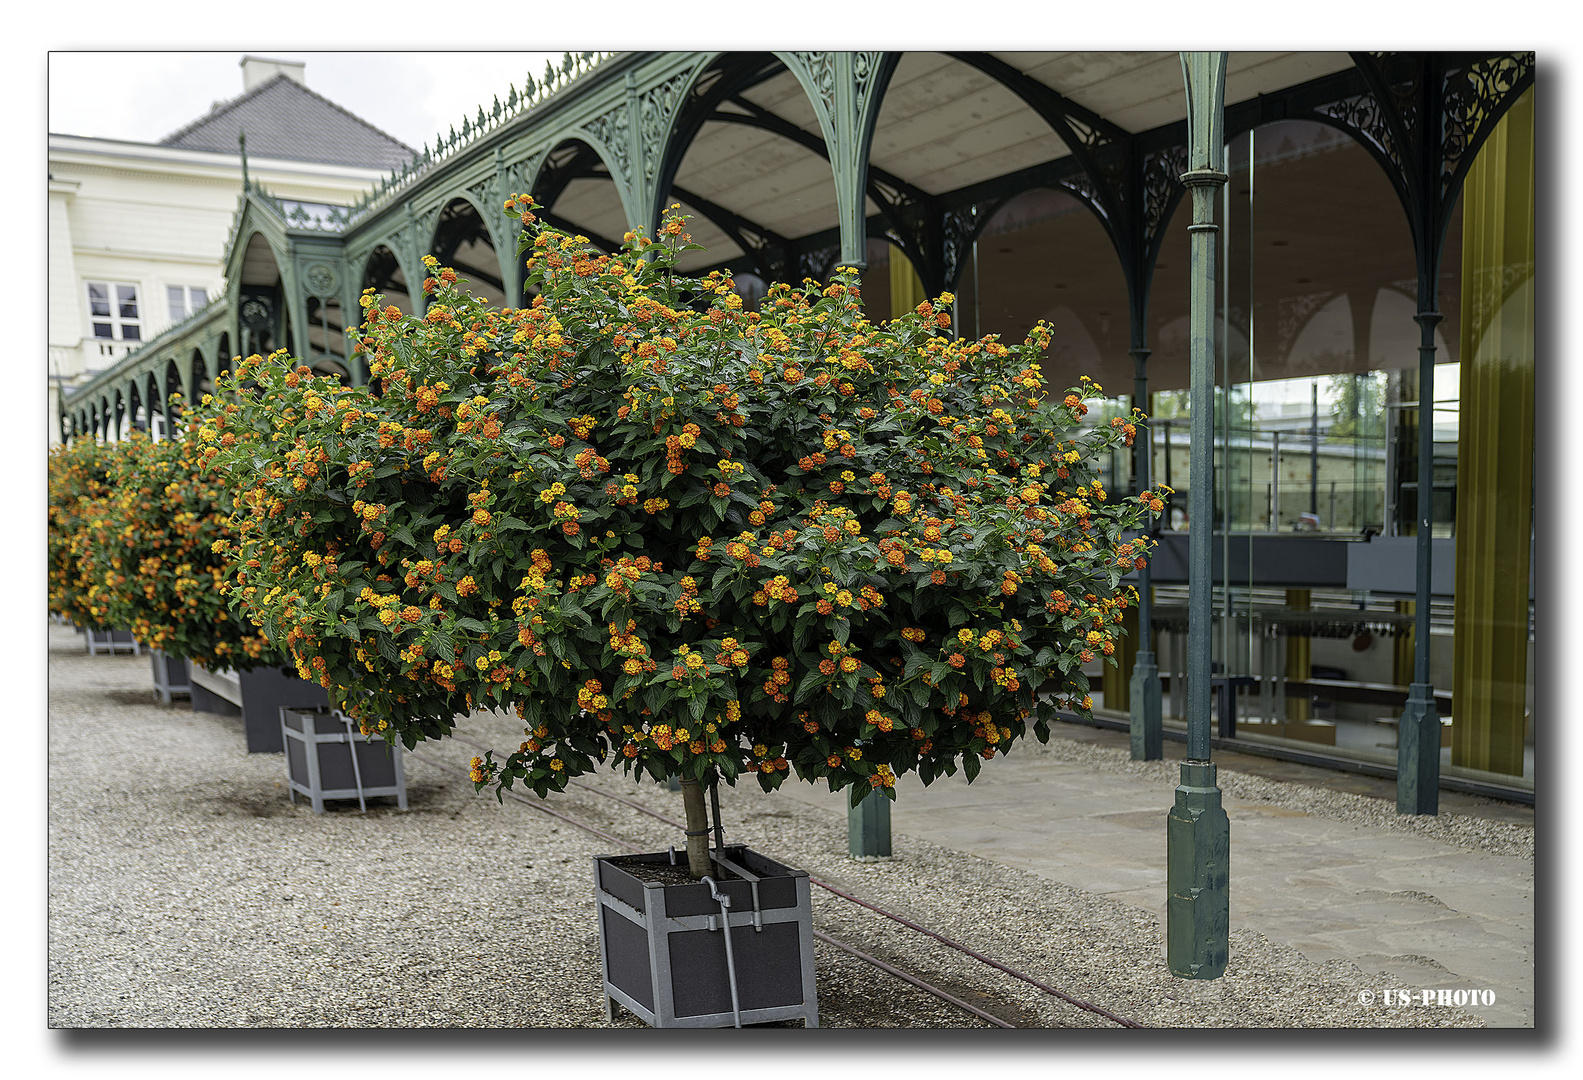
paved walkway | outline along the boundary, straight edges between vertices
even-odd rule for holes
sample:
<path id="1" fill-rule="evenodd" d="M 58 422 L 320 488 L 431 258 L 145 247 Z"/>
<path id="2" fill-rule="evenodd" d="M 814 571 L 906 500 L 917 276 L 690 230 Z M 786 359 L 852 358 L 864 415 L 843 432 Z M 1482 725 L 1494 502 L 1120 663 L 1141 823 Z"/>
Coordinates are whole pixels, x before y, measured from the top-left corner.
<path id="1" fill-rule="evenodd" d="M 1494 991 L 1494 1005 L 1468 1005 L 1492 1027 L 1531 1027 L 1534 1022 L 1534 866 L 1531 858 L 1494 854 L 1348 819 L 1228 796 L 1224 802 L 1231 822 L 1230 914 L 1232 930 L 1245 927 L 1290 945 L 1319 962 L 1342 957 L 1381 975 L 1379 986 Z M 910 776 L 902 779 L 891 814 L 898 855 L 905 852 L 904 836 L 914 836 L 1165 915 L 1165 822 L 1175 781 L 1105 770 L 1033 751 L 989 763 L 972 786 L 953 776 L 925 788 Z M 1240 755 L 1217 755 L 1222 770 L 1243 769 L 1274 779 L 1305 782 L 1379 796 L 1379 781 Z M 1532 824 L 1532 809 L 1443 794 L 1443 811 Z M 1096 744 L 1125 759 L 1125 735 L 1059 724 L 1053 737 Z M 784 796 L 840 811 L 846 795 L 789 783 L 780 789 Z M 1166 744 L 1166 757 L 1180 759 L 1183 747 Z"/>

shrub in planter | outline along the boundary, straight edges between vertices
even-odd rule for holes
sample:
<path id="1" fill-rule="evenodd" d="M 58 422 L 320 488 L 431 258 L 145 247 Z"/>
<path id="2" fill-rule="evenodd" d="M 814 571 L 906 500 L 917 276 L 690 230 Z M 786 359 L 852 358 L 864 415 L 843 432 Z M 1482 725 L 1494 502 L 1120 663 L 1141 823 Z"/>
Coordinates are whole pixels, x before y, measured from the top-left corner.
<path id="1" fill-rule="evenodd" d="M 913 770 L 926 782 L 1003 754 L 1030 730 L 1047 738 L 1045 708 L 1089 706 L 1082 663 L 1112 652 L 1128 595 L 1119 578 L 1144 559 L 1146 542 L 1123 536 L 1163 505 L 1157 494 L 1113 501 L 1095 476 L 1098 456 L 1133 437 L 1135 417 L 1088 429 L 1080 424 L 1092 383 L 1049 394 L 1037 361 L 1050 336 L 1042 323 L 1019 345 L 947 337 L 949 295 L 880 327 L 863 319 L 853 270 L 839 270 L 828 285 L 774 286 L 758 311 L 747 311 L 723 274 L 691 281 L 674 271 L 678 254 L 691 248 L 680 220 L 668 219 L 657 242 L 632 234 L 614 255 L 537 222 L 527 196 L 514 196 L 536 297 L 528 307 L 495 309 L 463 292 L 454 272 L 429 259 L 425 313 L 407 317 L 369 293 L 358 344 L 374 376 L 370 387 L 347 388 L 282 354 L 248 358 L 222 387 L 238 397 L 197 429 L 208 463 L 239 479 L 231 598 L 354 718 L 406 746 L 448 733 L 454 716 L 478 707 L 513 707 L 525 724 L 520 748 L 474 760 L 474 782 L 549 792 L 606 760 L 659 779 L 681 776 L 691 830 L 704 821 L 698 783 L 752 774 L 768 790 L 790 775 L 862 796 Z M 693 874 L 708 870 L 702 836 L 692 838 Z"/>
<path id="2" fill-rule="evenodd" d="M 235 617 L 227 608 L 222 556 L 214 551 L 215 542 L 228 536 L 229 500 L 214 471 L 201 468 L 201 448 L 190 439 L 154 441 L 138 432 L 117 446 L 105 472 L 110 491 L 102 504 L 103 529 L 89 556 L 109 621 L 128 628 L 140 642 L 157 650 L 201 663 L 205 668 L 247 670 L 257 666 L 280 666 L 287 662 L 248 621 Z"/>
<path id="3" fill-rule="evenodd" d="M 92 522 L 103 513 L 103 501 L 110 491 L 105 474 L 115 447 L 98 444 L 91 439 L 80 438 L 68 445 L 54 447 L 49 451 L 47 477 L 47 549 L 48 553 L 47 586 L 48 610 L 87 630 L 108 630 L 110 626 L 92 568 L 91 555 L 97 534 Z"/>
<path id="4" fill-rule="evenodd" d="M 175 656 L 215 673 L 238 672 L 240 677 L 186 675 L 195 710 L 228 712 L 240 708 L 249 752 L 280 752 L 279 705 L 312 706 L 324 703 L 322 688 L 284 677 L 276 670 L 292 661 L 269 643 L 253 624 L 227 609 L 222 555 L 232 503 L 218 473 L 202 467 L 202 447 L 190 439 L 153 441 L 140 432 L 107 451 L 102 469 L 107 493 L 96 502 L 86 559 L 95 605 L 110 624 L 128 628 L 137 640 L 156 650 L 155 665 Z"/>

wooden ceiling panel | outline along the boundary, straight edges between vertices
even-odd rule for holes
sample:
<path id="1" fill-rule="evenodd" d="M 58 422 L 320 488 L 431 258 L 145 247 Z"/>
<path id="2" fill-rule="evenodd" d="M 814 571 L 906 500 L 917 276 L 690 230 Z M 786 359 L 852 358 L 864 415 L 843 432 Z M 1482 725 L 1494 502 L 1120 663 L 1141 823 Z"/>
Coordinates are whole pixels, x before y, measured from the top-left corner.
<path id="1" fill-rule="evenodd" d="M 671 199 L 682 203 L 682 212 L 688 216 L 686 231 L 694 243 L 703 245 L 706 250 L 701 252 L 685 252 L 678 261 L 679 269 L 690 273 L 702 268 L 735 258 L 743 253 L 742 249 L 708 218 L 704 216 L 681 199 Z"/>
<path id="2" fill-rule="evenodd" d="M 1004 53 L 993 55 L 1126 130 L 1137 133 L 1183 119 L 1187 110 L 1179 53 L 1168 52 Z M 1228 57 L 1226 99 L 1228 105 L 1352 66 L 1349 55 L 1338 52 L 1231 52 Z"/>
<path id="3" fill-rule="evenodd" d="M 876 125 L 870 162 L 933 194 L 1066 154 L 1065 146 L 1042 120 L 1013 93 L 989 77 L 964 64 L 936 54 L 924 73 L 908 72 L 910 79 L 891 82 Z M 977 163 L 993 156 L 1003 163 L 1001 168 L 978 168 Z M 898 66 L 898 75 L 908 67 L 908 56 Z"/>
<path id="4" fill-rule="evenodd" d="M 781 73 L 749 89 L 741 95 L 745 99 L 772 112 L 809 133 L 820 135 L 821 130 L 812 105 L 797 79 L 788 70 Z"/>
<path id="5" fill-rule="evenodd" d="M 593 232 L 612 241 L 619 241 L 628 228 L 619 196 L 613 182 L 603 178 L 583 178 L 572 180 L 555 204 L 549 208 L 551 213 L 577 225 L 581 230 Z"/>
<path id="6" fill-rule="evenodd" d="M 709 143 L 689 150 L 677 172 L 676 184 L 735 209 L 740 208 L 730 200 L 733 193 L 745 188 L 756 189 L 764 184 L 805 183 L 807 174 L 820 173 L 829 179 L 830 167 L 823 157 L 788 140 L 762 130 L 731 123 L 706 124 L 700 142 L 706 133 L 712 137 Z M 782 178 L 783 172 L 792 174 L 790 178 Z"/>

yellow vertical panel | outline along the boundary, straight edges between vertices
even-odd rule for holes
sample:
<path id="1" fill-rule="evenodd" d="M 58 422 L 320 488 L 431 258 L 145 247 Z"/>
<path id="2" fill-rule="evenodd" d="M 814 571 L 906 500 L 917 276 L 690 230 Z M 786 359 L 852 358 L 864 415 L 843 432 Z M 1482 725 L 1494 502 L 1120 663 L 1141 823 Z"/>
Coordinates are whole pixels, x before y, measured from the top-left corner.
<path id="1" fill-rule="evenodd" d="M 1135 605 L 1124 610 L 1121 626 L 1126 635 L 1117 640 L 1113 659 L 1117 661 L 1116 666 L 1111 666 L 1107 661 L 1103 669 L 1102 684 L 1105 709 L 1124 711 L 1130 710 L 1130 681 L 1138 647 L 1138 611 Z"/>
<path id="2" fill-rule="evenodd" d="M 1410 625 L 1406 631 L 1392 639 L 1392 682 L 1398 686 L 1407 687 L 1412 683 L 1414 674 L 1414 645 L 1415 635 L 1413 629 Z M 1394 605 L 1396 614 L 1414 614 L 1416 606 L 1415 601 L 1397 600 Z"/>
<path id="3" fill-rule="evenodd" d="M 1287 679 L 1305 681 L 1311 677 L 1311 640 L 1308 636 L 1288 635 L 1286 642 L 1286 660 L 1285 675 Z M 1309 720 L 1309 699 L 1306 694 L 1301 697 L 1288 697 L 1286 703 L 1286 715 L 1288 722 L 1303 723 Z M 1285 595 L 1286 605 L 1289 610 L 1304 611 L 1311 609 L 1311 589 L 1287 589 Z"/>
<path id="4" fill-rule="evenodd" d="M 1456 533 L 1456 591 L 1454 620 L 1452 764 L 1520 776 L 1523 765 L 1529 610 L 1528 587 L 1533 507 L 1534 402 L 1534 311 L 1533 272 L 1535 227 L 1533 90 L 1529 90 L 1498 124 L 1473 164 L 1464 187 L 1460 344 L 1461 366 Z"/>
<path id="5" fill-rule="evenodd" d="M 915 308 L 927 298 L 920 278 L 905 253 L 898 246 L 890 245 L 889 269 L 891 304 L 890 318 L 896 318 Z"/>

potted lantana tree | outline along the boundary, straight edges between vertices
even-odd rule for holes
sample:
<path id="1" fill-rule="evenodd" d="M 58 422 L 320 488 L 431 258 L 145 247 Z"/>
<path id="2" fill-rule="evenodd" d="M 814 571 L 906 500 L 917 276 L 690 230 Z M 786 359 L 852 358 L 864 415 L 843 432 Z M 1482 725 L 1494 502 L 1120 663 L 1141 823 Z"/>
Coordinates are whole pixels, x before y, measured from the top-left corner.
<path id="1" fill-rule="evenodd" d="M 99 532 L 90 552 L 93 576 L 110 622 L 130 628 L 137 640 L 153 649 L 157 683 L 186 682 L 186 662 L 194 662 L 209 672 L 277 669 L 292 662 L 250 623 L 231 614 L 226 603 L 223 558 L 213 546 L 226 538 L 230 503 L 214 471 L 202 467 L 201 445 L 188 439 L 154 441 L 136 431 L 116 446 L 105 469 L 108 493 L 101 503 Z M 259 704 L 254 725 L 265 740 L 280 720 Z M 201 686 L 193 695 L 201 703 L 205 700 Z M 248 701 L 243 694 L 244 725 Z"/>
<path id="2" fill-rule="evenodd" d="M 1037 361 L 1050 336 L 1042 323 L 1019 345 L 950 338 L 949 294 L 881 327 L 863 318 L 855 271 L 841 268 L 827 285 L 777 286 L 750 312 L 722 273 L 689 280 L 674 269 L 689 244 L 682 220 L 668 217 L 656 242 L 635 233 L 612 255 L 538 221 L 528 196 L 512 197 L 536 297 L 526 307 L 495 309 L 462 290 L 454 272 L 429 259 L 425 310 L 410 316 L 366 293 L 357 346 L 369 363 L 370 386 L 346 387 L 282 355 L 247 358 L 224 388 L 239 394 L 236 413 L 208 418 L 198 432 L 213 466 L 242 481 L 230 565 L 234 603 L 329 686 L 332 699 L 369 729 L 408 746 L 449 733 L 454 717 L 480 707 L 514 709 L 525 727 L 520 747 L 474 759 L 473 782 L 549 794 L 605 761 L 656 780 L 681 778 L 692 877 L 721 873 L 707 850 L 704 789 L 751 774 L 766 791 L 798 779 L 893 798 L 896 776 L 915 771 L 925 783 L 962 768 L 969 780 L 1033 729 L 1043 739 L 1054 706 L 1088 709 L 1084 663 L 1112 651 L 1129 592 L 1119 579 L 1144 559 L 1146 542 L 1123 535 L 1163 505 L 1155 494 L 1112 501 L 1096 477 L 1095 459 L 1133 436 L 1136 417 L 1093 428 L 1080 423 L 1091 384 L 1049 394 Z"/>
<path id="3" fill-rule="evenodd" d="M 49 611 L 63 616 L 79 628 L 104 626 L 103 614 L 88 594 L 94 583 L 91 568 L 86 562 L 91 534 L 88 520 L 101 509 L 101 504 L 108 491 L 104 473 L 110 450 L 91 439 L 81 437 L 70 444 L 51 448 L 48 459 L 47 482 L 47 545 L 48 555 L 47 590 Z"/>
<path id="4" fill-rule="evenodd" d="M 103 534 L 110 486 L 107 476 L 119 452 L 117 444 L 102 444 L 89 437 L 80 437 L 69 444 L 51 448 L 48 460 L 48 555 L 47 590 L 49 611 L 62 617 L 84 632 L 90 653 L 137 648 L 131 630 L 115 623 L 107 605 L 107 597 L 93 570 L 93 553 Z"/>

